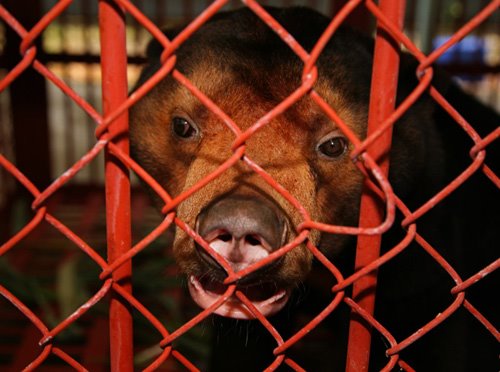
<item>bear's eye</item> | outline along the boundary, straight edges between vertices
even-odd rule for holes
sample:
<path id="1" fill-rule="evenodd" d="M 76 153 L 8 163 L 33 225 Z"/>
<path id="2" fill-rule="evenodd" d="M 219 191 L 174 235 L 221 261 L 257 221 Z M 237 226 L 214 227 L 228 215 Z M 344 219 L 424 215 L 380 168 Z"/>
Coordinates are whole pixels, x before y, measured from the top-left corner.
<path id="1" fill-rule="evenodd" d="M 334 136 L 336 137 L 331 137 L 322 142 L 317 146 L 317 150 L 323 155 L 329 158 L 337 158 L 344 154 L 348 147 L 348 142 L 345 137 L 339 136 Z"/>
<path id="2" fill-rule="evenodd" d="M 198 129 L 192 124 L 187 120 L 181 117 L 174 117 L 172 121 L 172 130 L 174 134 L 180 138 L 185 139 L 190 139 L 196 137 L 198 134 Z"/>

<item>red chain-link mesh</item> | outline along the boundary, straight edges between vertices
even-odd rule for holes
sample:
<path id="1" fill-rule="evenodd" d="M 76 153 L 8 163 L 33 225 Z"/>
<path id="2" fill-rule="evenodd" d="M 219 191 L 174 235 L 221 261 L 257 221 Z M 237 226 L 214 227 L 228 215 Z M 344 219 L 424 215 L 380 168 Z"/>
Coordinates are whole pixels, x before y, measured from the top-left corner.
<path id="1" fill-rule="evenodd" d="M 229 0 L 216 0 L 171 41 L 128 0 L 115 0 L 114 5 L 131 15 L 157 39 L 164 48 L 161 67 L 152 77 L 125 100 L 102 115 L 39 61 L 34 43 L 47 26 L 70 6 L 71 0 L 60 0 L 31 30 L 27 30 L 0 4 L 0 18 L 21 36 L 20 52 L 22 59 L 0 82 L 0 91 L 4 90 L 26 69 L 32 67 L 59 88 L 95 121 L 97 142 L 89 151 L 45 190 L 40 190 L 5 157 L 0 154 L 0 164 L 32 194 L 34 215 L 31 221 L 0 247 L 0 255 L 5 255 L 44 220 L 70 240 L 101 268 L 102 286 L 90 299 L 54 328 L 50 330 L 39 317 L 6 288 L 0 285 L 0 293 L 18 309 L 41 333 L 39 355 L 26 369 L 33 369 L 42 364 L 51 353 L 79 371 L 86 369 L 66 352 L 52 344 L 59 334 L 73 323 L 110 292 L 123 303 L 135 309 L 147 319 L 160 334 L 163 351 L 145 370 L 154 370 L 168 358 L 175 358 L 189 370 L 197 370 L 196 366 L 171 346 L 172 342 L 213 313 L 216 308 L 233 295 L 240 299 L 276 341 L 275 360 L 267 369 L 272 370 L 284 363 L 296 371 L 304 369 L 287 356 L 287 349 L 305 336 L 343 302 L 373 327 L 391 346 L 386 350 L 389 360 L 383 370 L 389 370 L 397 364 L 405 371 L 413 368 L 400 358 L 399 353 L 443 322 L 459 308 L 467 310 L 500 342 L 500 333 L 466 298 L 466 291 L 500 266 L 500 258 L 469 278 L 462 278 L 431 245 L 416 233 L 416 224 L 419 218 L 448 196 L 476 172 L 482 172 L 500 189 L 500 178 L 484 164 L 486 147 L 500 136 L 500 127 L 481 138 L 473 128 L 446 100 L 432 84 L 432 63 L 494 12 L 500 6 L 500 0 L 493 0 L 460 29 L 443 45 L 428 55 L 423 54 L 400 29 L 398 22 L 391 18 L 373 1 L 351 0 L 338 12 L 311 52 L 307 53 L 280 24 L 255 1 L 241 1 L 282 38 L 304 63 L 302 83 L 294 92 L 245 131 L 241 130 L 234 121 L 175 68 L 177 48 L 226 4 Z M 307 210 L 263 169 L 245 154 L 245 141 L 305 95 L 309 95 L 354 145 L 351 157 L 363 173 L 373 179 L 368 185 L 385 203 L 385 218 L 378 226 L 367 228 L 329 225 L 312 220 Z M 215 171 L 181 194 L 173 198 L 117 144 L 111 128 L 128 109 L 167 75 L 171 75 L 222 121 L 234 133 L 233 154 Z M 313 88 L 317 77 L 316 62 L 326 43 L 349 14 L 363 3 L 396 43 L 401 43 L 419 62 L 417 73 L 420 83 L 363 142 L 355 135 L 337 114 Z M 236 281 L 267 264 L 305 242 L 311 229 L 332 233 L 356 235 L 381 235 L 393 225 L 396 208 L 405 216 L 401 226 L 406 230 L 405 238 L 381 257 L 375 259 L 349 277 L 345 277 L 336 266 L 307 240 L 307 248 L 331 273 L 338 283 L 332 288 L 331 303 L 296 334 L 285 340 L 273 326 L 236 287 Z M 298 228 L 299 234 L 295 239 L 259 262 L 237 273 L 192 228 L 176 217 L 175 207 L 237 163 L 241 159 L 301 213 L 303 219 Z M 164 220 L 148 235 L 110 263 L 78 236 L 49 212 L 45 202 L 103 151 L 107 151 L 112 158 L 134 172 L 155 191 L 164 202 Z M 384 173 L 366 150 L 380 139 L 426 90 L 432 96 L 470 137 L 475 144 L 470 150 L 471 164 L 465 171 L 423 205 L 411 212 L 394 193 Z M 218 301 L 177 329 L 170 331 L 114 277 L 114 273 L 168 229 L 173 223 L 182 229 L 207 251 L 227 272 L 227 290 Z M 456 284 L 451 290 L 455 300 L 437 316 L 405 339 L 397 341 L 386 328 L 358 303 L 345 295 L 345 290 L 404 250 L 412 241 L 416 241 L 448 274 Z M 115 350 L 114 352 L 132 354 L 133 350 Z M 128 321 L 116 316 L 112 322 Z M 103 55 L 109 52 L 104 48 Z"/>

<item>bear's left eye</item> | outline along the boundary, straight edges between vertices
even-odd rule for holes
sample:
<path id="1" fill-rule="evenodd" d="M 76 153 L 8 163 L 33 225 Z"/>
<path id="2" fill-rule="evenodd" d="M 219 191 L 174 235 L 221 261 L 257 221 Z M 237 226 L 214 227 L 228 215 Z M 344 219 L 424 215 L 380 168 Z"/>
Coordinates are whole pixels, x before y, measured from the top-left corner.
<path id="1" fill-rule="evenodd" d="M 330 137 L 323 141 L 317 146 L 317 150 L 323 155 L 329 158 L 337 158 L 343 155 L 346 151 L 348 147 L 348 142 L 346 138 L 342 136 L 337 136 Z"/>
<path id="2" fill-rule="evenodd" d="M 187 119 L 180 117 L 174 117 L 172 120 L 172 130 L 175 135 L 183 139 L 189 139 L 193 138 L 197 136 L 199 132 L 196 126 L 190 123 Z"/>

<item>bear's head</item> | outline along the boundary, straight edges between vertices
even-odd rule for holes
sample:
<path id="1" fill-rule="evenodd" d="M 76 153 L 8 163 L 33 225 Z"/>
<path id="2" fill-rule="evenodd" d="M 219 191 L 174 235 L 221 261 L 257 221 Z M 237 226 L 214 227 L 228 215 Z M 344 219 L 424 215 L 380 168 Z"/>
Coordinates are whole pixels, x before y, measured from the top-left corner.
<path id="1" fill-rule="evenodd" d="M 214 251 L 235 273 L 245 270 L 298 238 L 305 212 L 314 220 L 334 225 L 356 226 L 363 176 L 349 155 L 352 147 L 346 136 L 308 94 L 253 133 L 237 151 L 233 146 L 238 135 L 224 117 L 229 117 L 243 132 L 261 122 L 301 85 L 304 63 L 273 31 L 248 9 L 216 15 L 176 50 L 176 69 L 224 113 L 212 112 L 191 92 L 170 74 L 131 109 L 131 144 L 134 157 L 173 197 L 191 188 L 230 159 L 238 157 L 234 164 L 179 204 L 176 210 L 177 216 L 206 241 L 213 251 L 207 250 L 181 229 L 177 229 L 173 250 L 178 263 L 187 276 L 191 296 L 201 306 L 207 308 L 225 292 L 226 271 L 214 257 Z M 366 135 L 366 130 L 372 59 L 371 42 L 348 30 L 340 29 L 328 43 L 317 62 L 318 74 L 312 90 L 331 106 L 359 139 Z M 314 256 L 303 243 L 240 279 L 236 287 L 266 316 L 277 312 L 285 305 L 293 288 L 307 276 Z M 280 9 L 269 8 L 269 12 L 286 28 L 306 51 L 310 51 L 330 21 L 316 12 L 302 8 Z M 312 229 L 306 239 L 330 256 L 342 250 L 349 238 L 345 235 L 322 234 Z M 420 141 L 405 141 L 412 127 L 409 123 L 396 147 L 395 162 L 408 163 L 423 150 Z M 246 307 L 233 296 L 215 310 L 218 314 L 238 318 L 253 318 Z M 152 43 L 148 50 L 148 64 L 143 71 L 138 86 L 160 68 L 160 43 Z M 260 168 L 298 201 L 306 212 L 291 203 L 264 178 L 254 170 Z M 412 183 L 411 177 L 401 177 L 408 184 Z M 175 31 L 166 31 L 169 37 L 175 36 Z M 413 161 L 414 168 L 421 166 Z"/>

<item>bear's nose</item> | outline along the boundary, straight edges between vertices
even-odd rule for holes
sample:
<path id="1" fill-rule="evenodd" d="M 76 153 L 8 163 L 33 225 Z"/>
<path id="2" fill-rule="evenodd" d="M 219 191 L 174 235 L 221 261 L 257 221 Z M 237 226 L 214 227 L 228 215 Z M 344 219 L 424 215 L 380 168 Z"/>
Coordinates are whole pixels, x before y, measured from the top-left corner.
<path id="1" fill-rule="evenodd" d="M 203 210 L 197 218 L 197 233 L 204 238 L 214 250 L 228 261 L 234 271 L 238 271 L 266 257 L 284 244 L 286 237 L 286 226 L 284 216 L 278 214 L 278 208 L 273 206 L 268 202 L 259 197 L 231 195 L 218 200 Z M 211 261 L 202 251 L 202 256 Z"/>

